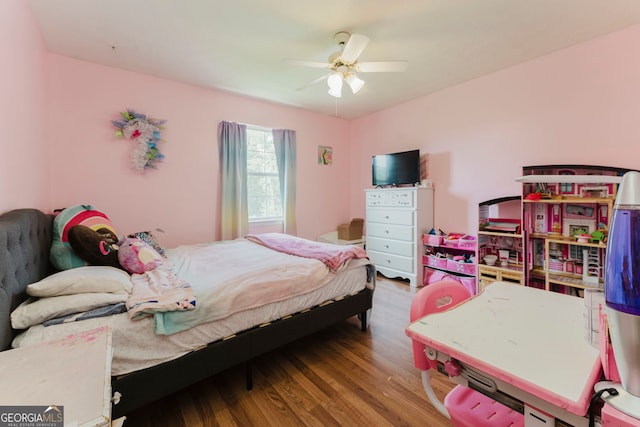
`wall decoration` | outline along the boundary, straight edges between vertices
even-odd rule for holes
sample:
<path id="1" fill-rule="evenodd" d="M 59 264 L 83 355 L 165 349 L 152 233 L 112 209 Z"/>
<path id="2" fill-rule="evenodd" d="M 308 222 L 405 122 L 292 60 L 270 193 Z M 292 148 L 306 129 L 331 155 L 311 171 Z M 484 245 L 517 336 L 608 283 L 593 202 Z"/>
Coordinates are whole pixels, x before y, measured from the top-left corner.
<path id="1" fill-rule="evenodd" d="M 131 149 L 131 163 L 133 168 L 142 172 L 146 169 L 151 168 L 157 168 L 157 164 L 164 158 L 157 145 L 161 141 L 160 136 L 161 131 L 166 120 L 153 119 L 129 109 L 120 113 L 121 117 L 119 120 L 112 120 L 112 124 L 118 129 L 115 134 L 118 137 L 124 137 L 132 141 L 134 144 Z"/>
<path id="2" fill-rule="evenodd" d="M 318 164 L 325 165 L 331 165 L 332 163 L 332 147 L 319 145 L 318 148 Z"/>

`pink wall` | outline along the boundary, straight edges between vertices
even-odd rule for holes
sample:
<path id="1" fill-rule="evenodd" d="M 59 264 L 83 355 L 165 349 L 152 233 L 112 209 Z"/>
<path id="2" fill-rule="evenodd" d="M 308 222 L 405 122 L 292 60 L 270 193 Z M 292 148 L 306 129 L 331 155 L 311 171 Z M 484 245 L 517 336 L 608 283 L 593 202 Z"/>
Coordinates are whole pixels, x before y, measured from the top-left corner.
<path id="1" fill-rule="evenodd" d="M 160 238 L 161 243 L 169 246 L 219 239 L 219 180 L 217 138 L 217 125 L 222 119 L 274 128 L 288 128 L 297 130 L 298 189 L 298 235 L 314 239 L 349 219 L 349 186 L 344 184 L 349 178 L 348 121 L 256 100 L 49 54 L 48 134 L 53 147 L 51 200 L 54 208 L 81 203 L 91 204 L 109 215 L 119 234 L 158 228 L 166 231 Z M 116 138 L 110 120 L 118 118 L 118 112 L 128 108 L 167 121 L 160 147 L 166 158 L 159 168 L 141 174 L 129 168 L 129 141 Z M 330 167 L 317 165 L 317 145 L 333 146 L 334 162 Z"/>
<path id="2" fill-rule="evenodd" d="M 640 26 L 626 29 L 350 122 L 238 96 L 102 66 L 47 53 L 24 1 L 8 0 L 0 2 L 0 52 L 4 59 L 0 74 L 0 123 L 4 132 L 0 142 L 0 212 L 17 207 L 52 208 L 87 202 L 109 213 L 121 233 L 159 227 L 167 231 L 160 239 L 168 246 L 218 238 L 218 169 L 216 131 L 220 119 L 298 131 L 298 223 L 300 236 L 314 238 L 353 217 L 364 215 L 364 188 L 370 188 L 370 159 L 373 154 L 418 148 L 430 154 L 430 175 L 435 183 L 435 225 L 447 231 L 473 231 L 477 224 L 477 204 L 481 201 L 520 193 L 520 187 L 514 180 L 525 165 L 571 163 L 640 168 L 640 130 L 636 124 L 640 109 L 640 58 L 635 54 L 640 41 Z M 129 142 L 115 138 L 109 122 L 127 107 L 168 120 L 161 149 L 168 157 L 158 170 L 139 175 L 128 167 Z M 334 165 L 316 165 L 317 145 L 333 145 Z"/>
<path id="3" fill-rule="evenodd" d="M 45 76 L 46 66 L 45 48 L 38 30 L 26 3 L 21 0 L 2 0 L 0 4 L 0 56 L 2 60 L 0 73 L 0 212 L 20 207 L 30 207 L 47 209 L 49 205 L 49 196 L 46 184 L 49 171 L 49 145 L 45 131 Z"/>
<path id="4" fill-rule="evenodd" d="M 370 157 L 374 154 L 418 148 L 430 154 L 430 176 L 435 184 L 435 224 L 443 230 L 473 232 L 477 226 L 478 203 L 489 199 L 520 194 L 520 185 L 513 180 L 521 174 L 522 166 L 549 164 L 588 164 L 640 169 L 640 59 L 637 49 L 640 44 L 640 26 L 635 26 L 439 92 L 353 121 L 350 130 L 350 149 L 354 164 L 351 175 L 351 216 L 364 215 L 364 188 L 370 188 Z"/>

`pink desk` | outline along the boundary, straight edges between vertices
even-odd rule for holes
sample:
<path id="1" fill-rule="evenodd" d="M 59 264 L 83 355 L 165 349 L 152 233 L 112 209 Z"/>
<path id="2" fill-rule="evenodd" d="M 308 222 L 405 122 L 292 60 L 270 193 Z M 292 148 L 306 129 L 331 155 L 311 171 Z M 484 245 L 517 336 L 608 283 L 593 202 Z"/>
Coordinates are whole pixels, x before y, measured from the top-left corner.
<path id="1" fill-rule="evenodd" d="M 427 358 L 444 362 L 453 359 L 459 362 L 465 373 L 492 381 L 498 392 L 574 426 L 588 426 L 588 405 L 601 372 L 601 367 L 598 350 L 590 345 L 585 338 L 584 301 L 580 298 L 502 282 L 496 282 L 485 288 L 484 292 L 451 310 L 427 316 L 409 325 L 405 330 L 408 336 L 427 345 Z"/>

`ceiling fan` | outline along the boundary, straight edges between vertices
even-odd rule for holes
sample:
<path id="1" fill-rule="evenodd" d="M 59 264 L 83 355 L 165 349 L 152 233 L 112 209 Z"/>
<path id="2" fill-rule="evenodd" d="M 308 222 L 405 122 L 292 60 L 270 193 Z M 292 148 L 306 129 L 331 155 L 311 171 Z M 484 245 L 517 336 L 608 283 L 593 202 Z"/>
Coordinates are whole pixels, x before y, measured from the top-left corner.
<path id="1" fill-rule="evenodd" d="M 340 47 L 340 51 L 334 53 L 329 57 L 328 62 L 320 62 L 300 60 L 285 60 L 291 64 L 301 66 L 319 68 L 328 68 L 330 72 L 297 89 L 304 89 L 327 78 L 329 89 L 328 94 L 337 98 L 341 97 L 343 81 L 347 82 L 354 94 L 361 90 L 365 82 L 358 77 L 357 72 L 401 72 L 406 70 L 408 66 L 408 61 L 392 61 L 358 62 L 358 58 L 369 42 L 369 38 L 363 35 L 342 31 L 334 34 L 334 39 Z"/>

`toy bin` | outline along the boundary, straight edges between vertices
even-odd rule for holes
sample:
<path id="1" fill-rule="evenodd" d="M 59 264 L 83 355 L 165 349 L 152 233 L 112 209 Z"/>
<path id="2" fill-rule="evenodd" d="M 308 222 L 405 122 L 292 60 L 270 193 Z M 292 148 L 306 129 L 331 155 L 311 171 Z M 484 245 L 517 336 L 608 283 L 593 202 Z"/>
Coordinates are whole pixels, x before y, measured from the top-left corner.
<path id="1" fill-rule="evenodd" d="M 434 270 L 430 268 L 425 266 L 424 269 L 423 285 L 427 286 L 433 283 L 443 280 L 452 280 L 456 281 L 460 283 L 467 288 L 472 295 L 477 294 L 476 283 L 476 277 L 469 277 L 457 276 L 438 270 Z"/>
<path id="2" fill-rule="evenodd" d="M 455 248 L 459 247 L 459 244 L 462 237 L 467 236 L 463 233 L 448 233 L 446 237 L 444 239 L 444 246 L 454 247 Z"/>
<path id="3" fill-rule="evenodd" d="M 477 294 L 476 279 L 475 277 L 459 277 L 459 281 L 468 289 L 472 296 Z"/>
<path id="4" fill-rule="evenodd" d="M 427 257 L 426 255 L 427 261 L 427 265 L 431 267 L 438 268 L 447 268 L 447 261 L 449 261 L 445 258 L 437 257 L 432 255 L 428 255 Z"/>
<path id="5" fill-rule="evenodd" d="M 443 242 L 443 246 L 449 246 L 447 247 L 457 248 L 459 243 L 460 238 L 444 238 Z"/>
<path id="6" fill-rule="evenodd" d="M 457 262 L 449 258 L 446 262 L 446 269 L 450 271 L 460 273 L 472 275 L 476 273 L 476 264 L 472 263 Z"/>
<path id="7" fill-rule="evenodd" d="M 450 279 L 458 281 L 458 277 L 439 270 L 434 270 L 426 266 L 425 265 L 424 270 L 423 285 L 427 286 L 427 285 L 446 279 Z"/>
<path id="8" fill-rule="evenodd" d="M 474 236 L 466 235 L 460 238 L 458 242 L 458 247 L 464 249 L 475 250 L 477 246 L 477 240 Z"/>
<path id="9" fill-rule="evenodd" d="M 424 234 L 423 236 L 423 240 L 424 244 L 434 246 L 438 246 L 442 245 L 444 238 L 444 236 L 440 235 Z"/>

